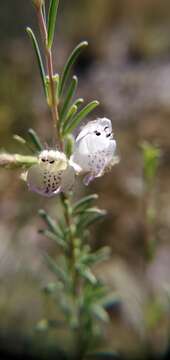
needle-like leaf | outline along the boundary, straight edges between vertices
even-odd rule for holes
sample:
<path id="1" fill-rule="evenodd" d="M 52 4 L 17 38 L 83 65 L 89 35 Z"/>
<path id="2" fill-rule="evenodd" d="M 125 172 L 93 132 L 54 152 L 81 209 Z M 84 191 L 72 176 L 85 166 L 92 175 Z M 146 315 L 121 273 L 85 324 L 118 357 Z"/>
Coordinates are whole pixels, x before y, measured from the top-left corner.
<path id="1" fill-rule="evenodd" d="M 60 122 L 62 123 L 67 113 L 72 97 L 73 97 L 77 87 L 78 81 L 77 77 L 75 76 L 73 76 L 72 80 L 67 92 L 62 108 L 60 115 Z"/>
<path id="2" fill-rule="evenodd" d="M 41 151 L 43 150 L 43 146 L 36 132 L 34 132 L 36 131 L 30 128 L 29 130 L 28 128 L 28 134 L 32 143 L 36 148 L 37 151 Z"/>
<path id="3" fill-rule="evenodd" d="M 51 0 L 49 9 L 48 18 L 48 23 L 47 21 L 48 29 L 48 47 L 50 48 L 52 47 L 54 35 L 55 29 L 56 20 L 58 7 L 59 3 L 59 0 Z"/>
<path id="4" fill-rule="evenodd" d="M 67 61 L 64 67 L 63 72 L 61 76 L 59 90 L 59 95 L 60 97 L 62 93 L 66 82 L 70 73 L 71 69 L 75 62 L 77 58 L 83 49 L 88 45 L 87 41 L 83 41 L 79 45 L 78 44 L 72 52 Z"/>
<path id="5" fill-rule="evenodd" d="M 26 30 L 30 38 L 34 49 L 36 54 L 37 60 L 38 65 L 40 73 L 43 86 L 44 91 L 45 93 L 46 98 L 47 96 L 46 83 L 46 79 L 44 67 L 40 52 L 37 40 L 36 39 L 35 35 L 30 27 L 27 27 Z"/>
<path id="6" fill-rule="evenodd" d="M 72 132 L 86 116 L 94 109 L 99 105 L 99 102 L 97 101 L 92 101 L 81 110 L 80 110 L 78 114 L 76 114 L 70 122 L 66 122 L 68 123 L 63 127 L 63 134 L 66 135 Z"/>
<path id="7" fill-rule="evenodd" d="M 97 199 L 98 199 L 98 195 L 96 194 L 90 194 L 92 195 L 88 195 L 82 198 L 78 201 L 75 204 L 73 208 L 73 213 L 77 213 L 83 211 L 83 210 L 89 208 L 87 207 L 91 206 L 92 202 Z"/>
<path id="8" fill-rule="evenodd" d="M 41 209 L 39 210 L 39 214 L 43 220 L 44 220 L 48 227 L 50 231 L 57 235 L 58 237 L 63 238 L 63 234 L 60 229 L 59 227 L 54 221 L 47 213 L 45 210 Z"/>

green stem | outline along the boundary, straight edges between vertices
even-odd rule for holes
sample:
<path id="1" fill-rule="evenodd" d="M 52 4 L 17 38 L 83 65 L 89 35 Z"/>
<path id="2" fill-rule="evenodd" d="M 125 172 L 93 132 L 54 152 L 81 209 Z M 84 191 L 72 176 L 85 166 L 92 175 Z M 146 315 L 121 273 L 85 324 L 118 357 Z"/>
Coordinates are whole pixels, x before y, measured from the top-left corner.
<path id="1" fill-rule="evenodd" d="M 76 347 L 75 345 L 76 350 L 75 359 L 79 360 L 83 360 L 87 348 L 88 347 L 84 346 L 86 342 L 84 338 L 85 333 L 82 324 L 82 316 L 79 311 L 77 307 L 77 299 L 79 295 L 78 293 L 79 291 L 80 278 L 78 273 L 76 269 L 76 246 L 77 248 L 76 239 L 77 239 L 76 234 L 76 230 L 73 217 L 72 216 L 72 210 L 69 196 L 65 194 L 61 194 L 61 201 L 64 208 L 64 213 L 65 219 L 69 233 L 69 251 L 67 254 L 67 258 L 71 275 L 72 275 L 72 295 L 75 307 L 77 311 L 78 321 L 78 325 L 76 329 L 75 328 L 76 343 Z"/>
<path id="2" fill-rule="evenodd" d="M 156 239 L 155 228 L 155 219 L 151 219 L 150 216 L 150 211 L 155 209 L 152 209 L 152 185 L 146 182 L 146 179 L 145 181 L 145 189 L 143 197 L 141 204 L 142 209 L 141 210 L 142 217 L 144 222 L 144 247 L 145 257 L 147 262 L 152 260 L 155 252 Z"/>
<path id="3" fill-rule="evenodd" d="M 59 126 L 58 100 L 56 96 L 54 77 L 52 55 L 51 48 L 48 47 L 48 38 L 46 22 L 45 21 L 42 10 L 42 7 L 37 9 L 37 13 L 39 25 L 43 42 L 47 66 L 47 71 L 49 79 L 50 89 L 50 95 L 48 100 L 48 104 L 51 110 L 55 133 L 55 136 L 57 133 L 57 139 L 61 150 L 63 150 L 64 145 L 60 135 Z M 68 195 L 61 194 L 61 201 L 64 208 L 65 219 L 69 232 L 70 249 L 69 254 L 70 267 L 72 272 L 73 284 L 73 292 L 75 296 L 77 292 L 77 273 L 75 263 L 76 265 L 75 248 L 75 226 L 71 214 L 70 209 L 71 209 L 70 205 L 70 201 Z M 56 142 L 56 136 L 53 141 Z"/>
<path id="4" fill-rule="evenodd" d="M 70 270 L 72 274 L 72 288 L 73 296 L 76 300 L 78 288 L 78 274 L 76 268 L 76 230 L 73 217 L 72 216 L 72 210 L 70 202 L 70 196 L 63 193 L 62 193 L 60 197 L 61 197 L 61 201 L 64 209 L 64 215 L 69 234 L 69 246 L 68 259 L 70 267 Z"/>
<path id="5" fill-rule="evenodd" d="M 76 311 L 77 309 L 78 322 L 78 326 L 75 333 L 76 337 L 76 359 L 82 360 L 86 352 L 87 348 L 86 346 L 88 342 L 86 338 L 87 335 L 82 323 L 82 317 L 77 306 L 78 293 L 80 288 L 80 276 L 78 272 L 76 267 L 77 257 L 76 251 L 79 244 L 79 239 L 77 238 L 76 229 L 72 212 L 71 202 L 70 196 L 63 193 L 61 193 L 60 197 L 61 201 L 64 211 L 64 216 L 66 225 L 68 229 L 68 240 L 69 250 L 64 254 L 67 259 L 69 266 L 69 270 L 71 274 L 72 280 L 72 295 Z M 44 46 L 44 50 L 46 61 L 47 74 L 49 79 L 50 92 L 48 96 L 48 105 L 50 108 L 53 121 L 54 131 L 54 146 L 57 138 L 60 150 L 63 150 L 64 146 L 63 140 L 60 133 L 59 128 L 59 115 L 58 108 L 59 100 L 56 93 L 55 87 L 55 83 L 53 67 L 53 62 L 51 48 L 48 47 L 48 36 L 46 22 L 43 15 L 42 6 L 37 9 L 37 14 L 39 25 L 40 30 Z"/>

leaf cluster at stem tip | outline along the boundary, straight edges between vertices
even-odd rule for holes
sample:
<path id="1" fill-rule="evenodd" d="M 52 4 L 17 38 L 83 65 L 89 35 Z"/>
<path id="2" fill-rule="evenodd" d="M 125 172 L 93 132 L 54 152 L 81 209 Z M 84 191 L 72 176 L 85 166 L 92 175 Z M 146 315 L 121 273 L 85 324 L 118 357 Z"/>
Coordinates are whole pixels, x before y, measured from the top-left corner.
<path id="1" fill-rule="evenodd" d="M 55 91 L 56 103 L 58 106 L 59 117 L 58 122 L 59 136 L 63 139 L 73 132 L 75 128 L 79 125 L 82 120 L 86 117 L 99 105 L 99 101 L 92 101 L 81 109 L 84 99 L 80 98 L 74 99 L 78 83 L 78 78 L 74 75 L 72 76 L 70 82 L 70 77 L 73 71 L 74 65 L 77 59 L 81 53 L 88 45 L 87 41 L 81 41 L 73 50 L 67 60 L 61 72 L 61 75 L 57 74 L 53 74 L 53 79 Z M 51 0 L 49 6 L 47 18 L 46 15 L 45 2 L 43 2 L 41 6 L 42 8 L 41 15 L 44 19 L 44 23 L 46 27 L 47 35 L 46 44 L 47 48 L 51 50 L 54 41 L 54 37 L 56 21 L 59 3 L 59 0 Z M 31 28 L 27 27 L 27 32 L 31 40 L 36 56 L 41 78 L 44 91 L 47 102 L 50 107 L 51 105 L 50 99 L 51 97 L 51 92 L 49 82 L 49 76 L 48 71 L 46 72 L 41 53 L 39 45 L 35 34 Z"/>

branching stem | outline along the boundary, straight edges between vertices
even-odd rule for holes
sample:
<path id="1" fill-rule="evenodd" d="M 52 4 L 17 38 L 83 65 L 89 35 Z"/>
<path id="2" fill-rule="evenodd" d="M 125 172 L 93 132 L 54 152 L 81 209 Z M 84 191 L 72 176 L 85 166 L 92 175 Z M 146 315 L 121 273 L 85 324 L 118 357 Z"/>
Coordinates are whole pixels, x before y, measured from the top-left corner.
<path id="1" fill-rule="evenodd" d="M 56 137 L 58 143 L 61 150 L 63 150 L 63 141 L 60 135 L 59 126 L 59 117 L 58 106 L 59 100 L 56 93 L 53 66 L 53 61 L 51 48 L 48 47 L 48 38 L 46 22 L 43 15 L 42 7 L 37 9 L 37 14 L 39 25 L 40 30 L 43 43 L 46 61 L 47 74 L 49 79 L 50 92 L 48 100 L 48 104 L 51 110 L 51 113 L 54 126 L 54 145 L 56 142 Z M 65 220 L 67 226 L 69 237 L 68 242 L 69 240 L 69 252 L 67 255 L 69 265 L 72 276 L 72 292 L 74 302 L 76 307 L 77 293 L 79 285 L 79 278 L 78 273 L 76 267 L 76 235 L 75 226 L 71 212 L 70 196 L 63 193 L 60 196 L 61 202 L 64 210 L 64 214 Z"/>
<path id="2" fill-rule="evenodd" d="M 61 192 L 60 197 L 64 212 L 65 223 L 67 227 L 68 233 L 68 241 L 69 251 L 64 255 L 67 259 L 70 273 L 72 280 L 72 297 L 75 305 L 75 309 L 77 309 L 77 318 L 78 322 L 75 334 L 77 339 L 76 342 L 76 347 L 77 359 L 81 360 L 84 358 L 84 354 L 86 351 L 86 345 L 84 348 L 84 329 L 82 326 L 82 322 L 81 315 L 77 306 L 77 302 L 80 285 L 80 276 L 77 269 L 77 251 L 79 251 L 80 241 L 77 237 L 76 230 L 70 199 L 70 195 L 62 193 Z M 55 146 L 57 141 L 60 151 L 63 151 L 64 147 L 63 140 L 60 133 L 59 120 L 60 122 L 58 107 L 59 103 L 59 99 L 56 91 L 55 76 L 53 68 L 53 59 L 52 54 L 51 47 L 48 46 L 48 36 L 46 20 L 42 10 L 42 5 L 36 8 L 38 21 L 44 48 L 44 54 L 46 61 L 46 67 L 48 86 L 49 84 L 47 100 L 51 113 L 53 123 L 54 131 L 54 136 L 53 140 Z"/>

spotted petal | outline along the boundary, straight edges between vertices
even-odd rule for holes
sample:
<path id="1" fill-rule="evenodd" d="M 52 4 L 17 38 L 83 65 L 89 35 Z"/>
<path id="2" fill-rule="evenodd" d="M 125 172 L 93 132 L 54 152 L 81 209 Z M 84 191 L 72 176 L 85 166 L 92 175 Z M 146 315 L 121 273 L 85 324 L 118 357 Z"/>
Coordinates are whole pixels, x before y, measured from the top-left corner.
<path id="1" fill-rule="evenodd" d="M 87 184 L 91 181 L 96 177 L 100 177 L 105 173 L 106 169 L 110 168 L 114 161 L 115 156 L 114 156 L 116 148 L 116 142 L 113 138 L 111 121 L 106 118 L 102 118 L 94 121 L 89 122 L 80 132 L 76 139 L 74 151 L 72 159 L 81 169 L 80 173 L 88 173 L 84 180 L 84 183 Z"/>
<path id="2" fill-rule="evenodd" d="M 54 150 L 45 150 L 40 153 L 39 158 L 39 162 L 30 168 L 27 173 L 27 183 L 30 190 L 44 196 L 50 197 L 56 195 L 61 192 L 65 192 L 70 190 L 73 186 L 75 178 L 75 172 L 73 167 L 69 163 L 64 153 L 59 152 Z"/>

